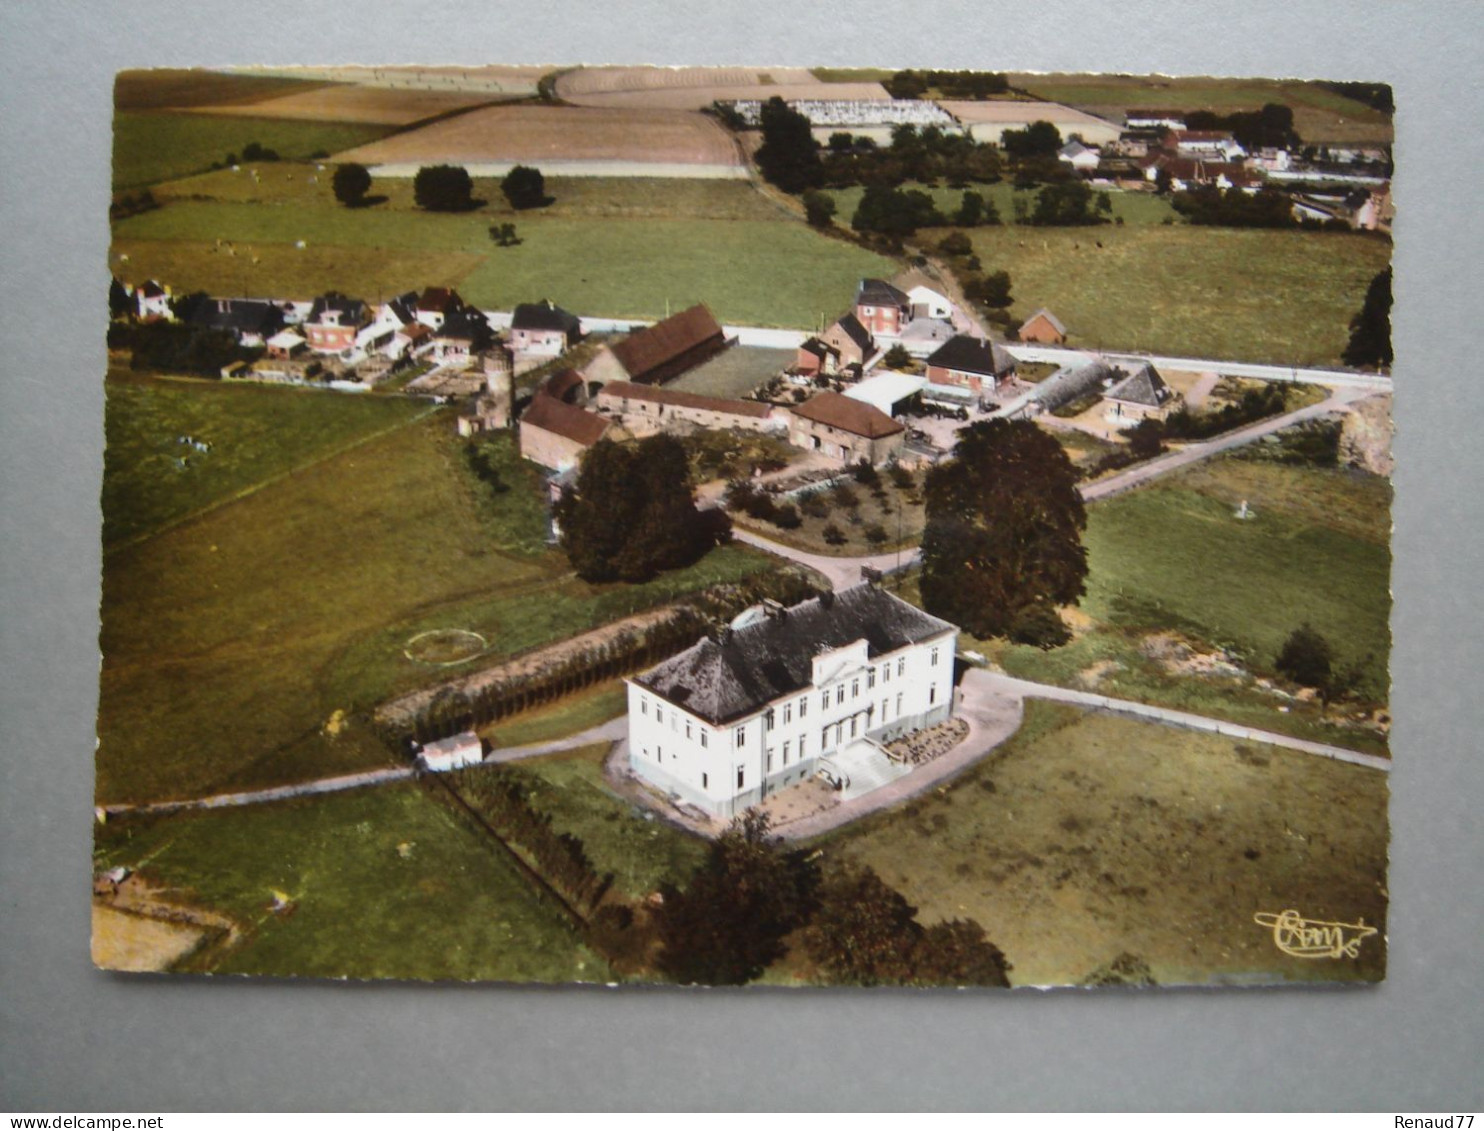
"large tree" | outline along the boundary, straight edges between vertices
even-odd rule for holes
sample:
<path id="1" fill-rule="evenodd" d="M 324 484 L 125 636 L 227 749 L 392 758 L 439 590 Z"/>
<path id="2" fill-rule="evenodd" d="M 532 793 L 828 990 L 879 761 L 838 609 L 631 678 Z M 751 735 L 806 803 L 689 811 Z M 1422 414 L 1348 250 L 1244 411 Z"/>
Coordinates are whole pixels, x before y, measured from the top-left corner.
<path id="1" fill-rule="evenodd" d="M 921 592 L 926 609 L 982 637 L 1016 636 L 1044 626 L 1057 605 L 1074 603 L 1084 594 L 1088 557 L 1080 539 L 1086 527 L 1085 509 L 1076 485 L 1076 472 L 1060 443 L 1032 422 L 997 419 L 978 422 L 961 432 L 952 459 L 929 470 L 926 487 L 926 524 L 922 544 Z"/>
<path id="2" fill-rule="evenodd" d="M 363 206 L 372 184 L 372 179 L 367 169 L 362 165 L 354 163 L 348 163 L 337 166 L 332 178 L 332 188 L 336 199 L 345 206 L 354 208 Z"/>
<path id="3" fill-rule="evenodd" d="M 1345 364 L 1357 367 L 1389 368 L 1393 360 L 1390 319 L 1392 304 L 1392 271 L 1390 266 L 1372 278 L 1361 309 L 1350 322 L 1351 336 L 1342 356 Z"/>
<path id="4" fill-rule="evenodd" d="M 414 198 L 419 207 L 432 211 L 468 211 L 475 206 L 472 195 L 472 180 L 466 169 L 460 166 L 439 165 L 421 167 L 414 179 Z"/>
<path id="5" fill-rule="evenodd" d="M 697 511 L 684 447 L 672 436 L 660 434 L 629 445 L 600 440 L 585 455 L 575 491 L 565 494 L 557 508 L 562 544 L 579 576 L 589 581 L 644 581 L 663 570 L 687 565 L 716 543 L 716 527 Z"/>
<path id="6" fill-rule="evenodd" d="M 762 143 L 755 158 L 764 178 L 786 192 L 796 194 L 821 183 L 821 165 L 810 121 L 806 116 L 790 108 L 782 98 L 772 97 L 762 106 L 760 116 Z"/>
<path id="7" fill-rule="evenodd" d="M 679 982 L 718 985 L 742 984 L 756 978 L 785 951 L 784 937 L 804 922 L 813 906 L 813 892 L 817 882 L 815 868 L 801 851 L 787 850 L 771 834 L 767 815 L 751 809 L 716 840 L 684 891 L 663 887 L 663 903 L 657 919 L 663 946 L 658 964 L 665 973 Z"/>

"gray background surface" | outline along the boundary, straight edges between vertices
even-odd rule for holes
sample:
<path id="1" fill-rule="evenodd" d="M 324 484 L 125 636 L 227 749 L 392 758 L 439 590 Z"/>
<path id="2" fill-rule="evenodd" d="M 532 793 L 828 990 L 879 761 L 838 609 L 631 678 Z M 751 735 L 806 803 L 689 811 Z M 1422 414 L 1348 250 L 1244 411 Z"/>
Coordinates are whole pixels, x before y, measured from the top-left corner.
<path id="1" fill-rule="evenodd" d="M 1276 0 L 1197 6 L 1145 0 L 932 4 L 758 2 L 684 5 L 646 0 L 599 4 L 157 2 L 148 4 L 9 4 L 0 9 L 0 341 L 0 1061 L 0 1109 L 35 1110 L 582 1108 L 1141 1108 L 1454 1110 L 1481 1107 L 1480 756 L 1480 496 L 1478 331 L 1480 18 L 1474 3 L 1310 3 Z M 1397 423 L 1391 976 L 1382 988 L 1358 991 L 1157 992 L 1144 995 L 623 991 L 128 978 L 93 972 L 88 960 L 90 776 L 95 711 L 110 102 L 112 72 L 132 66 L 281 62 L 496 62 L 827 63 L 1386 79 L 1398 95 Z"/>

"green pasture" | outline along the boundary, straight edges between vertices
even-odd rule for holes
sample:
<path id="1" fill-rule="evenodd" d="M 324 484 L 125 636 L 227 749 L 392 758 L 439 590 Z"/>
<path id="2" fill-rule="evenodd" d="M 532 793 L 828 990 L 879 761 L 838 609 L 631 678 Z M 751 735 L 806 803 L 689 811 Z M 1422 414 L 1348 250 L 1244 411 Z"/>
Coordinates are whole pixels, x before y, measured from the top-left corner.
<path id="1" fill-rule="evenodd" d="M 610 980 L 605 962 L 584 947 L 556 905 L 538 893 L 502 854 L 416 785 L 406 783 L 243 808 L 181 813 L 153 819 L 129 818 L 96 829 L 95 864 L 138 868 L 173 899 L 230 916 L 244 935 L 235 945 L 215 944 L 181 961 L 179 969 L 256 975 L 543 982 Z M 285 908 L 273 910 L 276 892 L 289 899 Z"/>

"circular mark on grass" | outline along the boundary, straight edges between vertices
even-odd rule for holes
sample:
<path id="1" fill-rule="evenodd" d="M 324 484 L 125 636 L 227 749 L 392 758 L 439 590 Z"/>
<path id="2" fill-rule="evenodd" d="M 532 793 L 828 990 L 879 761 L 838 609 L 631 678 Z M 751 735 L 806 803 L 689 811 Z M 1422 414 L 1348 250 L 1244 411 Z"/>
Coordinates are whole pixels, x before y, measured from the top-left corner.
<path id="1" fill-rule="evenodd" d="M 488 647 L 488 641 L 478 633 L 463 629 L 436 629 L 417 634 L 408 639 L 403 653 L 411 661 L 434 666 L 452 666 L 464 663 L 484 653 Z"/>

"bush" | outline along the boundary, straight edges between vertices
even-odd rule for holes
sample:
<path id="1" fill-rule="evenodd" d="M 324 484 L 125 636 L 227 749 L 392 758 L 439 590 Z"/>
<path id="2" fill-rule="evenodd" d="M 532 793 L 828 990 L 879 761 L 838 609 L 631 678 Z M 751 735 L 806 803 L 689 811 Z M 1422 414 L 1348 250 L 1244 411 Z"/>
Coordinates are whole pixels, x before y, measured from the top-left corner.
<path id="1" fill-rule="evenodd" d="M 802 518 L 796 506 L 788 502 L 775 507 L 772 519 L 773 523 L 782 529 L 796 529 L 802 525 Z"/>
<path id="2" fill-rule="evenodd" d="M 807 221 L 811 226 L 819 228 L 830 227 L 836 212 L 836 203 L 833 197 L 827 193 L 816 190 L 809 190 L 803 194 L 802 199 Z"/>
<path id="3" fill-rule="evenodd" d="M 546 195 L 543 175 L 538 169 L 517 164 L 501 181 L 501 190 L 512 208 L 519 210 L 541 207 L 552 202 Z"/>
<path id="4" fill-rule="evenodd" d="M 867 460 L 862 460 L 851 466 L 851 473 L 856 482 L 869 489 L 878 489 L 881 484 L 881 477 L 877 470 Z"/>
<path id="5" fill-rule="evenodd" d="M 360 164 L 348 163 L 337 167 L 332 179 L 332 187 L 335 199 L 347 207 L 362 207 L 365 203 L 365 199 L 371 187 L 372 179 L 367 169 Z"/>
<path id="6" fill-rule="evenodd" d="M 944 237 L 938 244 L 938 251 L 942 254 L 948 256 L 967 256 L 973 253 L 973 246 L 968 236 L 963 232 L 955 231 Z"/>
<path id="7" fill-rule="evenodd" d="M 1013 642 L 1037 647 L 1046 650 L 1067 643 L 1071 638 L 1070 631 L 1054 607 L 1043 604 L 1035 604 L 1022 610 L 1012 621 L 1008 635 Z"/>
<path id="8" fill-rule="evenodd" d="M 888 473 L 894 485 L 899 489 L 905 490 L 915 486 L 915 479 L 912 472 L 900 464 L 892 463 L 888 469 Z"/>
<path id="9" fill-rule="evenodd" d="M 1327 639 L 1306 622 L 1291 633 L 1278 654 L 1275 665 L 1279 672 L 1296 683 L 1309 687 L 1323 689 L 1329 685 L 1333 669 L 1333 651 Z"/>
<path id="10" fill-rule="evenodd" d="M 836 504 L 852 510 L 858 507 L 860 503 L 859 495 L 847 484 L 843 483 L 834 488 L 832 494 L 833 500 Z"/>
<path id="11" fill-rule="evenodd" d="M 842 530 L 834 523 L 830 522 L 822 529 L 822 535 L 824 539 L 828 544 L 837 546 L 845 543 L 846 536 Z"/>
<path id="12" fill-rule="evenodd" d="M 879 524 L 872 524 L 865 529 L 864 534 L 867 541 L 873 545 L 880 545 L 885 543 L 888 539 L 888 532 Z"/>
<path id="13" fill-rule="evenodd" d="M 913 359 L 910 354 L 901 344 L 897 343 L 890 348 L 883 357 L 882 363 L 886 368 L 900 370 L 910 368 L 913 364 Z"/>
<path id="14" fill-rule="evenodd" d="M 466 169 L 459 166 L 439 165 L 421 167 L 414 179 L 414 198 L 418 206 L 430 211 L 467 211 L 476 207 L 472 195 L 472 181 Z"/>
<path id="15" fill-rule="evenodd" d="M 827 499 L 823 494 L 817 493 L 804 497 L 799 504 L 799 509 L 806 515 L 817 518 L 825 518 L 830 514 L 831 508 Z"/>

